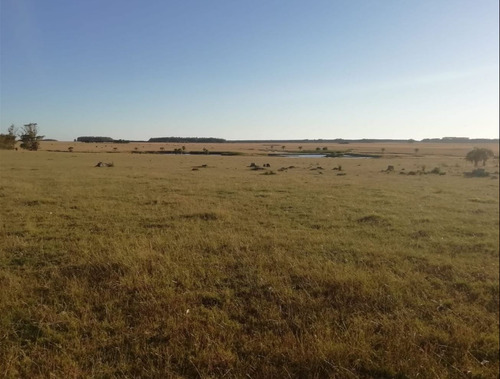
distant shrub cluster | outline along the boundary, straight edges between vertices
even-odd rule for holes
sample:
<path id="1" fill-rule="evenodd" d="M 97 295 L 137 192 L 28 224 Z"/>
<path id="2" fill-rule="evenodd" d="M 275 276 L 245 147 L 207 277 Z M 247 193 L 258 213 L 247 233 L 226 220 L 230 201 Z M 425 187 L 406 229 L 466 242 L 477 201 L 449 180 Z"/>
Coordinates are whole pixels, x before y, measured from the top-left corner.
<path id="1" fill-rule="evenodd" d="M 154 138 L 150 138 L 148 142 L 165 142 L 186 143 L 221 143 L 226 142 L 226 140 L 221 138 L 207 137 L 158 137 Z"/>

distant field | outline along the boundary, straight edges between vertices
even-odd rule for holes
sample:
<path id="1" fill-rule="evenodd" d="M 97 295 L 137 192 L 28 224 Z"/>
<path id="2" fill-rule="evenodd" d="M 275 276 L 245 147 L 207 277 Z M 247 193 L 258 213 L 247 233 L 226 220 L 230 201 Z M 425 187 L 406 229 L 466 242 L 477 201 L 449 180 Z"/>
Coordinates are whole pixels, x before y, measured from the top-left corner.
<path id="1" fill-rule="evenodd" d="M 98 144 L 43 142 L 41 152 L 0 151 L 0 377 L 55 378 L 111 377 L 204 378 L 321 378 L 460 377 L 497 378 L 499 369 L 499 204 L 498 159 L 490 160 L 485 168 L 491 176 L 483 178 L 468 178 L 463 175 L 474 168 L 462 158 L 473 146 L 466 144 L 301 144 L 303 150 L 313 150 L 317 147 L 383 155 L 376 159 L 267 157 L 271 151 L 298 151 L 298 145 L 272 147 L 265 144 L 185 144 L 187 151 L 233 151 L 248 154 L 240 156 L 133 154 L 129 152 L 180 148 L 183 144 Z M 250 163 L 271 165 L 261 170 L 251 170 Z M 114 167 L 94 167 L 98 161 L 113 162 Z M 498 145 L 490 146 L 498 156 Z"/>
<path id="2" fill-rule="evenodd" d="M 128 143 L 124 144 L 114 143 L 92 143 L 70 142 L 42 141 L 40 150 L 49 151 L 68 151 L 68 147 L 72 147 L 74 152 L 128 152 L 163 151 L 171 151 L 185 147 L 185 151 L 203 151 L 204 148 L 210 151 L 229 151 L 253 155 L 266 155 L 270 153 L 310 151 L 315 151 L 319 148 L 321 153 L 326 146 L 327 151 L 350 151 L 362 153 L 410 156 L 433 155 L 462 157 L 476 145 L 468 143 L 360 143 L 341 144 L 335 143 L 294 143 L 290 144 L 254 143 L 217 143 L 213 144 L 191 143 Z M 477 147 L 485 147 L 494 151 L 497 156 L 500 148 L 497 143 L 481 143 Z"/>

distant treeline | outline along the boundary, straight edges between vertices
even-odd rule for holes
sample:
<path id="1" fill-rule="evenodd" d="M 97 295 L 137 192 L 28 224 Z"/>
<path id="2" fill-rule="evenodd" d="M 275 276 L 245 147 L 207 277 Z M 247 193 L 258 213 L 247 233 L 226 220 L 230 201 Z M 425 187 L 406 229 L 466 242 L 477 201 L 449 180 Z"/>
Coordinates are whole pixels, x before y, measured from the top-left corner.
<path id="1" fill-rule="evenodd" d="M 493 139 L 477 138 L 473 139 L 465 137 L 445 137 L 441 138 L 431 138 L 433 139 L 427 138 L 422 140 L 421 142 L 435 142 L 456 143 L 487 143 L 496 142 L 500 141 L 497 139 Z"/>
<path id="2" fill-rule="evenodd" d="M 261 140 L 226 140 L 222 138 L 206 137 L 157 137 L 149 139 L 147 142 L 176 143 L 263 143 L 275 144 L 292 143 L 336 143 L 340 144 L 359 143 L 412 143 L 417 142 L 428 143 L 487 143 L 498 142 L 500 139 L 494 139 L 478 138 L 474 139 L 465 137 L 426 138 L 419 141 L 412 139 L 343 139 L 339 138 L 335 139 L 305 139 Z M 84 136 L 76 138 L 76 141 L 90 143 L 118 143 L 141 142 L 147 141 L 133 141 L 120 139 L 116 140 L 110 137 L 94 136 Z"/>
<path id="3" fill-rule="evenodd" d="M 79 137 L 75 140 L 78 142 L 94 143 L 103 142 L 107 142 L 111 143 L 114 141 L 111 137 L 93 136 L 81 136 L 83 137 Z"/>
<path id="4" fill-rule="evenodd" d="M 94 136 L 81 136 L 83 137 L 79 137 L 75 140 L 78 142 L 93 143 L 105 143 L 103 142 L 110 143 L 128 143 L 131 141 L 120 139 L 116 140 L 110 137 Z"/>
<path id="5" fill-rule="evenodd" d="M 150 138 L 148 142 L 161 142 L 166 143 L 164 142 L 175 143 L 221 143 L 226 142 L 226 140 L 221 138 L 207 137 L 158 137 L 154 138 Z"/>
<path id="6" fill-rule="evenodd" d="M 302 139 L 272 140 L 232 140 L 226 142 L 241 143 L 267 143 L 271 144 L 292 143 L 336 143 L 340 144 L 359 143 L 379 143 L 384 142 L 407 143 L 417 142 L 411 139 L 410 140 L 396 139 L 342 139 L 338 138 L 336 139 Z"/>
<path id="7" fill-rule="evenodd" d="M 473 139 L 465 137 L 445 137 L 441 138 L 427 138 L 420 141 L 412 139 L 335 139 L 312 139 L 290 140 L 231 140 L 226 142 L 233 143 L 267 143 L 271 144 L 292 143 L 336 143 L 340 144 L 359 143 L 397 143 L 434 142 L 457 143 L 487 143 L 498 142 L 498 139 Z"/>

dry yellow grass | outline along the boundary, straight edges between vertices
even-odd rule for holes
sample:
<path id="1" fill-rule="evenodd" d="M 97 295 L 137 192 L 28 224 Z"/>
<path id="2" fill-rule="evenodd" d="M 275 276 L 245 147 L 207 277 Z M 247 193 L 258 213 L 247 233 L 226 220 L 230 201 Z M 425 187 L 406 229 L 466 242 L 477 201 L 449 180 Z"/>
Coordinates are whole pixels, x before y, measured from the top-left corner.
<path id="1" fill-rule="evenodd" d="M 40 152 L 0 151 L 0 375 L 7 377 L 317 377 L 494 377 L 498 376 L 499 246 L 498 179 L 463 177 L 472 167 L 464 161 L 465 146 L 436 146 L 416 157 L 412 147 L 383 145 L 386 157 L 376 159 L 284 158 L 253 155 L 236 157 L 77 152 L 83 144 L 75 144 L 75 152 L 55 153 L 44 143 Z M 267 153 L 258 145 L 232 146 L 231 151 Z M 346 146 L 362 153 L 383 148 L 377 145 Z M 424 169 L 428 172 L 437 167 L 447 175 L 428 174 L 400 175 Z M 491 160 L 485 169 L 498 177 L 498 160 Z M 251 171 L 250 163 L 272 165 L 264 170 Z M 115 167 L 93 168 L 98 161 L 113 162 Z M 391 164 L 395 172 L 382 172 Z M 118 145 L 128 152 L 132 145 Z"/>

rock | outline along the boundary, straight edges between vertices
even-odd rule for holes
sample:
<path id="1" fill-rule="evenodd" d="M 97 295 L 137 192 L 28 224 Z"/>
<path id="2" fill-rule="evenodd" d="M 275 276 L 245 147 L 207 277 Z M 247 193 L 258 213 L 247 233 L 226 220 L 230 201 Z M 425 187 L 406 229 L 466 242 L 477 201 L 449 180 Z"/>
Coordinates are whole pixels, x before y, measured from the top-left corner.
<path id="1" fill-rule="evenodd" d="M 99 162 L 93 167 L 112 167 L 115 165 L 112 163 Z"/>

